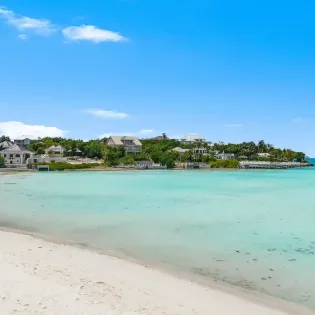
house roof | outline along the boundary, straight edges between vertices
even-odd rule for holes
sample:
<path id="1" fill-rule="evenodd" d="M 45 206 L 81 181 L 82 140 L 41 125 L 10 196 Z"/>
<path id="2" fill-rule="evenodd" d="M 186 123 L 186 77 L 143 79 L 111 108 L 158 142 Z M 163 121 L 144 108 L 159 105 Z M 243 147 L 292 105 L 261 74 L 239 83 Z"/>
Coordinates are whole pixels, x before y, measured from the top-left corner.
<path id="1" fill-rule="evenodd" d="M 136 145 L 141 146 L 142 144 L 137 137 L 133 136 L 111 136 L 107 139 L 109 140 L 110 138 L 114 143 L 116 145 L 124 145 L 123 140 L 129 140 L 133 141 L 134 145 Z"/>
<path id="2" fill-rule="evenodd" d="M 189 151 L 189 149 L 185 149 L 178 147 L 177 147 L 173 149 L 172 150 L 179 153 L 184 153 Z"/>
<path id="3" fill-rule="evenodd" d="M 56 146 L 54 145 L 46 149 L 46 151 L 63 151 L 61 150 L 65 151 L 65 147 L 64 149 L 62 146 L 58 145 Z"/>
<path id="4" fill-rule="evenodd" d="M 196 141 L 203 141 L 207 140 L 205 138 L 198 135 L 189 135 L 184 137 L 180 140 L 185 141 L 193 142 Z"/>
<path id="5" fill-rule="evenodd" d="M 151 140 L 159 141 L 164 140 L 169 140 L 169 139 L 166 135 L 165 138 L 162 134 L 162 136 L 158 136 L 148 139 Z"/>
<path id="6" fill-rule="evenodd" d="M 14 144 L 12 146 L 1 151 L 1 153 L 20 153 L 18 152 L 25 153 L 31 153 L 31 151 L 22 149 L 18 146 L 19 145 Z"/>
<path id="7" fill-rule="evenodd" d="M 0 148 L 7 149 L 5 148 L 9 148 L 14 144 L 8 141 L 4 141 L 0 143 Z"/>

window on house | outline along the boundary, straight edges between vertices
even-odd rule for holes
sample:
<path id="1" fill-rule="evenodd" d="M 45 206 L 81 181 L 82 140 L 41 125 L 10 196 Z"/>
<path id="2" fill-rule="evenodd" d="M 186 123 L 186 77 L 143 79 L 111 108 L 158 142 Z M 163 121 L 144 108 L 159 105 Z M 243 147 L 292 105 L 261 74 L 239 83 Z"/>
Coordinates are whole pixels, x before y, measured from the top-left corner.
<path id="1" fill-rule="evenodd" d="M 20 154 L 16 154 L 16 158 L 20 158 Z"/>
<path id="2" fill-rule="evenodd" d="M 13 158 L 13 154 L 10 154 L 10 158 Z"/>

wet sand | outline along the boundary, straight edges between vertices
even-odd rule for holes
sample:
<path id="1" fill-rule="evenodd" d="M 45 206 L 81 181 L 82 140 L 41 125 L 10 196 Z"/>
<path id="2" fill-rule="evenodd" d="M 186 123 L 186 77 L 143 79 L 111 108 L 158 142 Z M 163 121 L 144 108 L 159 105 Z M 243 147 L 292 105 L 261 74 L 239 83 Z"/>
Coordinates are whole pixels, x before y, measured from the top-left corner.
<path id="1" fill-rule="evenodd" d="M 250 296 L 234 294 L 233 290 L 227 292 L 215 287 L 207 287 L 125 260 L 116 258 L 73 246 L 53 243 L 28 235 L 4 231 L 0 231 L 0 295 L 1 311 L 5 314 L 17 313 L 26 314 L 155 314 L 207 315 L 213 314 L 254 315 L 314 314 L 311 312 L 289 303 L 265 301 Z"/>

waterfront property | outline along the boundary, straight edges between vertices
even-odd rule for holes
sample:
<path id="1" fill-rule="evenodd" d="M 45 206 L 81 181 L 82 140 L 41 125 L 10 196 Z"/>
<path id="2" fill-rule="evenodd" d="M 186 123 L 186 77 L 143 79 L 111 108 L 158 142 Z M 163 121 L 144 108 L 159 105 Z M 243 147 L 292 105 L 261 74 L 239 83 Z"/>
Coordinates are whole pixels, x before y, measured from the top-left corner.
<path id="1" fill-rule="evenodd" d="M 105 144 L 110 147 L 119 148 L 124 148 L 125 152 L 137 155 L 135 154 L 140 154 L 142 150 L 142 144 L 138 138 L 134 136 L 111 136 L 105 140 Z"/>
<path id="2" fill-rule="evenodd" d="M 234 154 L 228 153 L 224 153 L 225 152 L 221 153 L 216 153 L 215 156 L 218 160 L 225 160 L 232 159 L 234 158 Z"/>
<path id="3" fill-rule="evenodd" d="M 269 158 L 270 156 L 270 154 L 268 153 L 258 153 L 257 155 L 262 158 Z"/>
<path id="4" fill-rule="evenodd" d="M 3 148 L 0 152 L 0 156 L 4 158 L 6 167 L 25 167 L 29 158 L 33 157 L 33 152 L 24 149 L 17 145 L 12 143 L 7 143 L 10 144 L 10 145 L 4 149 Z"/>
<path id="5" fill-rule="evenodd" d="M 60 156 L 64 154 L 66 150 L 65 148 L 59 145 L 56 146 L 54 145 L 50 147 L 45 150 L 45 153 L 49 155 Z"/>

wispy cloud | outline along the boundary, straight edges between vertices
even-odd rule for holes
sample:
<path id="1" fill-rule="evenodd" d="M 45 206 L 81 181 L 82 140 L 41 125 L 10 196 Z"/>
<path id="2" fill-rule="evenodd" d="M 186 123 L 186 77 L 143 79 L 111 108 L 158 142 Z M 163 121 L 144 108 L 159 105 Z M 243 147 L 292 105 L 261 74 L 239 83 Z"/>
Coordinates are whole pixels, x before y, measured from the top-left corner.
<path id="1" fill-rule="evenodd" d="M 18 38 L 22 40 L 26 40 L 28 38 L 26 34 L 20 34 L 19 33 Z"/>
<path id="2" fill-rule="evenodd" d="M 85 112 L 92 115 L 96 117 L 107 119 L 124 119 L 130 116 L 129 114 L 122 112 L 108 110 L 98 109 L 87 109 L 89 110 L 85 110 Z"/>
<path id="3" fill-rule="evenodd" d="M 223 126 L 228 127 L 242 127 L 245 125 L 243 124 L 226 124 Z"/>
<path id="4" fill-rule="evenodd" d="M 0 7 L 0 17 L 6 20 L 8 24 L 14 27 L 21 32 L 32 32 L 38 35 L 45 36 L 49 36 L 57 30 L 55 26 L 47 19 L 41 19 L 33 18 L 17 14 L 12 11 L 2 7 Z"/>
<path id="5" fill-rule="evenodd" d="M 0 7 L 0 18 L 4 19 L 8 24 L 17 29 L 21 33 L 18 37 L 23 40 L 25 40 L 28 33 L 31 33 L 42 36 L 48 36 L 56 32 L 61 33 L 67 40 L 72 41 L 89 41 L 94 43 L 109 42 L 118 42 L 126 40 L 121 34 L 92 25 L 83 25 L 77 26 L 73 25 L 67 26 L 58 26 L 53 24 L 50 20 L 41 18 L 34 18 L 18 14 L 13 11 L 8 9 L 4 7 Z"/>
<path id="6" fill-rule="evenodd" d="M 56 127 L 52 127 L 41 125 L 29 125 L 25 124 L 22 122 L 13 121 L 9 121 L 7 122 L 0 122 L 0 135 L 4 135 L 8 136 L 13 139 L 19 137 L 23 135 L 31 135 L 37 137 L 63 137 L 66 133 L 67 132 Z"/>
<path id="7" fill-rule="evenodd" d="M 63 35 L 66 39 L 76 41 L 90 41 L 95 43 L 108 42 L 118 42 L 124 40 L 125 40 L 125 38 L 119 34 L 119 33 L 99 28 L 93 25 L 83 25 L 79 26 L 70 26 L 63 29 L 62 32 Z"/>
<path id="8" fill-rule="evenodd" d="M 141 130 L 137 133 L 142 134 L 150 134 L 156 131 L 153 129 L 143 129 Z"/>

